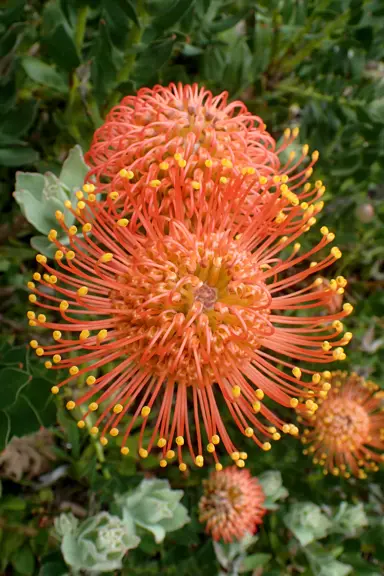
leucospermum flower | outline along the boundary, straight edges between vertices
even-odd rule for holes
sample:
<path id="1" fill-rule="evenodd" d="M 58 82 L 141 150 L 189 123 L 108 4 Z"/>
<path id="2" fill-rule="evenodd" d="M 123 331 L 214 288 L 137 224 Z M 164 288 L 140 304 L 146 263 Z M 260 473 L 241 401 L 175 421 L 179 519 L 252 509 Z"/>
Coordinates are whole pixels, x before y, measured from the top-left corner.
<path id="1" fill-rule="evenodd" d="M 286 191 L 293 202 L 308 201 L 310 185 L 304 186 L 318 157 L 317 150 L 308 159 L 308 145 L 303 146 L 301 155 L 295 158 L 295 152 L 291 151 L 286 162 L 282 164 L 280 156 L 298 135 L 298 129 L 287 129 L 279 147 L 260 118 L 251 114 L 243 103 L 239 101 L 228 103 L 228 94 L 224 92 L 216 97 L 203 87 L 172 84 L 168 87 L 157 86 L 153 89 L 143 88 L 134 96 L 126 96 L 120 104 L 111 110 L 105 123 L 96 132 L 86 159 L 91 168 L 86 181 L 91 185 L 96 185 L 98 192 L 103 194 L 119 194 L 120 202 L 130 202 L 127 195 L 137 199 L 140 194 L 140 205 L 146 204 L 149 216 L 153 209 L 153 197 L 156 196 L 156 209 L 160 214 L 179 218 L 181 212 L 184 219 L 195 221 L 201 211 L 209 209 L 211 196 L 219 176 L 225 180 L 235 173 L 254 173 L 257 177 L 249 188 L 248 195 L 243 197 L 241 204 L 247 208 L 262 186 L 264 192 L 277 181 L 285 185 Z M 319 199 L 325 188 L 320 184 L 312 195 Z M 283 212 L 276 217 L 284 218 Z M 260 208 L 257 201 L 255 209 Z M 133 202 L 134 211 L 137 204 Z"/>
<path id="2" fill-rule="evenodd" d="M 308 426 L 304 431 L 302 442 L 309 445 L 303 452 L 313 454 L 313 461 L 323 466 L 325 474 L 329 471 L 336 476 L 341 475 L 348 478 L 352 474 L 361 478 L 366 478 L 366 471 L 378 471 L 378 462 L 383 461 L 384 441 L 384 427 L 383 394 L 377 385 L 360 377 L 354 373 L 337 371 L 323 373 L 322 380 L 332 386 L 327 398 L 320 402 L 318 411 L 304 420 Z"/>
<path id="3" fill-rule="evenodd" d="M 86 183 L 77 194 L 77 206 L 67 201 L 64 207 L 77 217 L 78 224 L 67 228 L 62 211 L 56 211 L 57 222 L 68 236 L 68 244 L 63 246 L 55 229 L 47 237 L 57 246 L 53 266 L 40 254 L 36 260 L 46 270 L 36 273 L 28 285 L 32 292 L 29 300 L 48 315 L 29 310 L 30 325 L 53 329 L 54 344 L 42 347 L 35 339 L 31 343 L 37 354 L 46 358 L 46 368 L 68 370 L 68 375 L 52 392 L 85 379 L 88 387 L 66 403 L 69 410 L 81 405 L 85 416 L 78 423 L 83 428 L 92 414 L 92 433 L 99 434 L 102 445 L 108 443 L 108 436 L 120 436 L 122 454 L 128 454 L 128 440 L 134 426 L 140 421 L 139 454 L 145 458 L 155 445 L 161 450 L 161 467 L 177 455 L 180 469 L 185 470 L 184 452 L 187 447 L 197 466 L 202 466 L 207 453 L 221 466 L 218 455 L 222 445 L 241 468 L 245 461 L 225 427 L 221 414 L 227 409 L 242 433 L 266 451 L 284 433 L 297 434 L 297 427 L 283 420 L 271 410 L 271 403 L 316 412 L 316 398 L 328 394 L 319 374 L 304 366 L 305 362 L 324 364 L 345 358 L 344 345 L 352 338 L 340 321 L 353 307 L 346 303 L 341 311 L 325 316 L 320 311 L 336 293 L 342 293 L 347 282 L 341 275 L 321 289 L 320 273 L 342 255 L 337 247 L 328 248 L 335 235 L 323 226 L 318 244 L 305 254 L 297 240 L 315 224 L 323 203 L 318 201 L 324 189 L 321 182 L 305 185 L 300 193 L 307 198 L 302 202 L 287 184 L 289 179 L 277 174 L 260 177 L 255 168 L 241 169 L 228 157 L 215 164 L 209 158 L 199 169 L 199 180 L 191 180 L 188 164 L 180 163 L 180 151 L 168 157 L 165 149 L 161 160 L 172 167 L 172 210 L 164 211 L 164 195 L 158 193 L 159 180 L 127 183 L 121 194 L 114 189 L 103 196 L 104 186 Z M 195 190 L 192 216 L 185 211 L 186 190 Z M 296 310 L 307 312 L 299 317 L 292 315 Z"/>
<path id="4" fill-rule="evenodd" d="M 210 534 L 215 541 L 222 540 L 229 542 L 243 538 L 247 533 L 254 534 L 257 528 L 262 522 L 266 511 L 263 507 L 265 496 L 257 478 L 252 476 L 248 470 L 241 470 L 235 467 L 228 467 L 219 472 L 217 471 L 212 472 L 208 479 L 203 482 L 204 493 L 199 502 L 199 520 L 206 525 L 206 532 Z"/>

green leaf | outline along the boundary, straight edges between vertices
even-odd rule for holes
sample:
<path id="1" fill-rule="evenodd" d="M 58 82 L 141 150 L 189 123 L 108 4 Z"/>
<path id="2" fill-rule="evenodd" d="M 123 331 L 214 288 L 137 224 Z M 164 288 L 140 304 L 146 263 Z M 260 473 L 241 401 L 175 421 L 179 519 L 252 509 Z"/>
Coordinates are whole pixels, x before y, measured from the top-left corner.
<path id="1" fill-rule="evenodd" d="M 239 11 L 238 13 L 222 19 L 216 22 L 213 22 L 210 26 L 210 30 L 214 33 L 219 33 L 224 31 L 230 29 L 234 28 L 242 19 L 246 17 L 251 8 L 246 7 Z"/>
<path id="2" fill-rule="evenodd" d="M 32 99 L 23 102 L 7 114 L 0 123 L 0 140 L 7 140 L 9 141 L 24 135 L 30 128 L 35 120 L 37 109 L 37 101 Z"/>
<path id="3" fill-rule="evenodd" d="M 54 401 L 54 398 L 51 393 L 52 382 L 47 379 L 39 377 L 34 377 L 25 389 L 23 389 L 21 396 L 26 399 L 37 415 L 40 424 L 47 427 L 51 425 L 55 422 L 56 414 L 56 405 Z"/>
<path id="4" fill-rule="evenodd" d="M 25 23 L 19 22 L 11 26 L 0 38 L 0 58 L 4 57 L 13 51 L 17 44 L 18 38 L 21 32 L 25 27 Z"/>
<path id="5" fill-rule="evenodd" d="M 0 165 L 11 167 L 15 167 L 23 165 L 30 165 L 35 163 L 39 158 L 38 152 L 31 148 L 27 147 L 17 147 L 13 148 L 0 148 Z"/>
<path id="6" fill-rule="evenodd" d="M 28 349 L 26 345 L 20 345 L 22 346 L 13 347 L 2 355 L 1 362 L 4 366 L 9 365 L 17 365 L 19 369 L 23 369 L 26 367 L 27 359 L 27 355 Z"/>
<path id="7" fill-rule="evenodd" d="M 0 401 L 0 409 L 3 410 L 13 405 L 16 401 L 21 391 L 28 383 L 31 379 L 31 377 L 28 373 L 18 369 L 8 367 L 10 368 L 5 368 L 0 371 L 0 384 L 1 388 Z"/>
<path id="8" fill-rule="evenodd" d="M 1 113 L 3 116 L 8 113 L 8 112 L 15 104 L 17 96 L 15 74 L 11 72 L 6 80 L 5 77 L 0 83 L 0 91 Z"/>
<path id="9" fill-rule="evenodd" d="M 44 188 L 45 180 L 43 175 L 38 173 L 34 173 L 22 172 L 20 171 L 16 173 L 16 192 L 28 190 L 37 201 L 42 202 L 42 193 Z"/>
<path id="10" fill-rule="evenodd" d="M 55 0 L 51 0 L 45 4 L 43 15 L 43 33 L 42 42 L 46 47 L 50 58 L 62 69 L 71 72 L 81 64 L 74 40 L 75 34 L 64 15 L 60 7 L 60 3 Z"/>
<path id="11" fill-rule="evenodd" d="M 161 42 L 156 42 L 149 45 L 138 57 L 136 62 L 134 78 L 139 86 L 148 85 L 155 83 L 158 76 L 158 72 L 165 63 L 170 58 L 175 41 L 175 38 L 169 38 Z"/>
<path id="12" fill-rule="evenodd" d="M 64 410 L 60 409 L 57 416 L 59 422 L 62 427 L 65 431 L 67 435 L 68 441 L 72 447 L 72 455 L 75 460 L 79 458 L 80 452 L 80 435 L 79 430 L 74 420 L 68 416 Z"/>
<path id="13" fill-rule="evenodd" d="M 30 194 L 29 190 L 24 190 L 20 193 L 15 191 L 14 197 L 18 202 L 26 219 L 40 232 L 46 235 L 55 224 L 54 216 L 50 214 L 46 214 L 44 209 L 48 206 L 42 202 L 38 201 Z"/>
<path id="14" fill-rule="evenodd" d="M 192 9 L 194 5 L 196 0 L 175 0 L 168 10 L 163 10 L 160 15 L 155 18 L 152 23 L 152 27 L 160 32 L 167 30 L 171 28 L 188 12 Z"/>
<path id="15" fill-rule="evenodd" d="M 85 177 L 89 170 L 89 168 L 85 162 L 81 146 L 77 145 L 71 149 L 63 165 L 60 175 L 60 180 L 72 193 L 82 187 Z"/>
<path id="16" fill-rule="evenodd" d="M 25 545 L 13 555 L 12 560 L 12 564 L 15 569 L 21 574 L 28 576 L 34 573 L 35 561 L 34 556 L 29 546 Z"/>
<path id="17" fill-rule="evenodd" d="M 140 28 L 140 24 L 135 10 L 132 4 L 129 0 L 115 0 L 111 2 L 108 0 L 103 0 L 103 13 L 107 22 L 107 24 L 110 30 L 111 38 L 115 45 L 124 50 L 126 43 L 126 36 L 129 31 L 129 21 L 133 21 L 137 28 Z"/>
<path id="18" fill-rule="evenodd" d="M 32 248 L 38 252 L 50 258 L 53 258 L 57 248 L 55 244 L 48 240 L 47 236 L 38 235 L 40 236 L 33 236 L 30 241 Z"/>
<path id="19" fill-rule="evenodd" d="M 2 6 L 1 17 L 1 23 L 5 26 L 9 26 L 13 23 L 21 19 L 23 14 L 25 4 L 25 0 L 13 0 L 3 4 L 4 8 Z"/>
<path id="20" fill-rule="evenodd" d="M 272 557 L 272 554 L 258 553 L 257 554 L 253 554 L 246 557 L 243 562 L 241 568 L 239 572 L 242 573 L 253 571 L 257 568 L 265 566 L 269 561 Z"/>
<path id="21" fill-rule="evenodd" d="M 119 0 L 120 4 L 124 11 L 131 20 L 135 23 L 138 28 L 140 28 L 140 23 L 137 14 L 136 10 L 131 0 Z"/>
<path id="22" fill-rule="evenodd" d="M 10 417 L 11 437 L 14 436 L 21 437 L 38 430 L 41 426 L 41 422 L 38 414 L 26 397 L 21 394 L 20 395 L 17 402 L 7 410 Z"/>
<path id="23" fill-rule="evenodd" d="M 26 509 L 26 502 L 23 498 L 9 495 L 6 495 L 2 500 L 1 504 L 1 508 L 2 510 L 13 511 L 22 511 Z"/>
<path id="24" fill-rule="evenodd" d="M 8 415 L 5 411 L 1 410 L 0 411 L 0 451 L 4 449 L 6 446 L 9 440 L 10 432 L 10 419 Z"/>
<path id="25" fill-rule="evenodd" d="M 17 532 L 7 532 L 4 536 L 1 543 L 0 552 L 0 567 L 1 573 L 3 573 L 13 553 L 17 551 L 21 546 L 25 540 L 25 536 Z"/>
<path id="26" fill-rule="evenodd" d="M 92 63 L 91 74 L 95 95 L 99 102 L 103 101 L 106 94 L 114 88 L 118 67 L 121 63 L 121 54 L 119 60 L 119 55 L 112 43 L 108 29 L 105 22 L 100 21 L 98 31 L 93 49 L 93 59 Z"/>
<path id="27" fill-rule="evenodd" d="M 384 97 L 372 101 L 369 106 L 369 114 L 372 119 L 376 122 L 383 124 L 384 124 Z"/>
<path id="28" fill-rule="evenodd" d="M 47 562 L 42 565 L 38 574 L 38 576 L 63 576 L 68 574 L 68 568 L 62 560 L 53 561 Z"/>
<path id="29" fill-rule="evenodd" d="M 22 65 L 26 73 L 33 81 L 63 93 L 68 93 L 68 85 L 61 74 L 52 67 L 36 57 L 27 56 L 22 59 Z"/>

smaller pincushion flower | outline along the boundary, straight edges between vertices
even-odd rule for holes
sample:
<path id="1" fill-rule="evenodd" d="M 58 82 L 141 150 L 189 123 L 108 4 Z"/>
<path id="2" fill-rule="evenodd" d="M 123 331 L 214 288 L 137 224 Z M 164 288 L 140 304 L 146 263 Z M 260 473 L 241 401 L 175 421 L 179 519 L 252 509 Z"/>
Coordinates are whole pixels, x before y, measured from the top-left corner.
<path id="1" fill-rule="evenodd" d="M 241 539 L 248 533 L 254 534 L 258 525 L 262 523 L 262 518 L 266 511 L 263 507 L 265 496 L 257 478 L 252 476 L 248 470 L 229 467 L 222 470 L 219 466 L 204 483 L 204 493 L 199 503 L 199 521 L 206 524 L 206 532 L 211 534 L 212 538 L 217 541 L 221 539 L 227 542 Z"/>
<path id="2" fill-rule="evenodd" d="M 332 387 L 325 399 L 319 402 L 319 408 L 315 413 L 302 419 L 309 426 L 304 431 L 302 442 L 310 446 L 303 453 L 313 455 L 313 462 L 324 466 L 324 474 L 330 472 L 336 476 L 341 475 L 347 478 L 352 474 L 360 478 L 367 478 L 366 471 L 378 471 L 377 462 L 383 461 L 384 439 L 384 413 L 381 408 L 382 396 L 377 385 L 360 377 L 356 373 L 337 372 L 323 372 L 323 379 Z"/>

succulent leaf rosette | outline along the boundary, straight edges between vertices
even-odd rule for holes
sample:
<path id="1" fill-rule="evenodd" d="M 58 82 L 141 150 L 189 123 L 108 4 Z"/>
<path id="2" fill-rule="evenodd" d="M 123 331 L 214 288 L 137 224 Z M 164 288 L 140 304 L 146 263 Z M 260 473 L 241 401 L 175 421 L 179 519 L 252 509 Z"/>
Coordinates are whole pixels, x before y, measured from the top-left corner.
<path id="1" fill-rule="evenodd" d="M 330 531 L 331 527 L 331 522 L 316 504 L 309 502 L 299 502 L 292 505 L 289 512 L 284 518 L 284 522 L 287 527 L 299 541 L 302 546 L 305 546 L 316 540 L 326 537 Z"/>
<path id="2" fill-rule="evenodd" d="M 116 501 L 121 508 L 123 521 L 127 526 L 135 525 L 152 533 L 157 544 L 163 541 L 167 532 L 171 532 L 180 528 L 189 521 L 187 510 L 180 502 L 184 491 L 171 489 L 167 480 L 153 479 L 146 479 L 132 492 L 117 496 Z"/>
<path id="3" fill-rule="evenodd" d="M 71 515 L 62 514 L 55 522 L 56 533 L 61 537 L 61 549 L 65 562 L 76 570 L 86 570 L 90 572 L 105 572 L 122 568 L 122 559 L 128 550 L 136 547 L 140 540 L 134 532 L 129 532 L 126 525 L 121 519 L 106 512 L 102 512 L 80 523 Z"/>

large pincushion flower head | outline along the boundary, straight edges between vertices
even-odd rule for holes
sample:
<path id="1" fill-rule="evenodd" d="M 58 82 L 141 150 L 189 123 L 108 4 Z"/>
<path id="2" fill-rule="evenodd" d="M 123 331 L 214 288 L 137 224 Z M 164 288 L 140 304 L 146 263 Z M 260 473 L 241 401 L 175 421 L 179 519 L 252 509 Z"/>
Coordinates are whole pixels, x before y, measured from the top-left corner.
<path id="1" fill-rule="evenodd" d="M 243 538 L 248 533 L 253 534 L 262 522 L 266 511 L 263 507 L 265 496 L 257 478 L 252 476 L 248 470 L 240 470 L 235 467 L 229 467 L 219 471 L 212 472 L 208 479 L 203 482 L 204 492 L 199 504 L 199 520 L 206 525 L 206 532 L 210 534 L 215 541 L 222 540 L 229 542 Z"/>
<path id="2" fill-rule="evenodd" d="M 168 87 L 156 86 L 152 89 L 142 88 L 136 96 L 126 96 L 120 104 L 111 110 L 105 122 L 95 133 L 91 147 L 86 155 L 86 159 L 91 168 L 86 181 L 95 185 L 101 196 L 119 193 L 121 203 L 128 195 L 135 199 L 140 195 L 140 206 L 147 206 L 148 214 L 152 214 L 153 195 L 156 195 L 158 213 L 179 218 L 181 211 L 185 220 L 196 220 L 197 210 L 209 209 L 209 199 L 220 177 L 224 178 L 249 172 L 256 175 L 242 201 L 247 208 L 262 187 L 264 191 L 279 183 L 284 185 L 288 193 L 296 193 L 294 201 L 307 200 L 309 196 L 320 197 L 325 191 L 321 184 L 310 193 L 310 185 L 304 186 L 318 157 L 316 150 L 308 160 L 308 145 L 304 146 L 298 158 L 292 150 L 285 162 L 281 163 L 280 156 L 298 135 L 298 129 L 287 129 L 279 147 L 260 118 L 251 114 L 243 103 L 238 101 L 229 103 L 226 91 L 215 97 L 210 92 L 197 86 L 172 84 Z M 174 199 L 181 194 L 182 204 L 178 205 Z"/>
<path id="3" fill-rule="evenodd" d="M 329 471 L 336 476 L 341 475 L 348 478 L 352 474 L 361 478 L 366 478 L 366 471 L 378 471 L 377 462 L 383 461 L 384 441 L 384 427 L 383 394 L 377 385 L 370 381 L 366 381 L 355 373 L 338 371 L 322 373 L 322 381 L 329 383 L 332 387 L 326 399 L 320 400 L 318 411 L 308 417 L 304 417 L 307 427 L 302 438 L 302 442 L 310 446 L 303 451 L 313 455 L 314 462 L 323 465 L 325 474 Z"/>
<path id="4" fill-rule="evenodd" d="M 226 157 L 216 167 L 214 179 L 206 192 L 213 166 L 207 161 L 200 169 L 202 179 L 191 182 L 182 165 L 173 170 L 178 185 L 172 189 L 172 216 L 162 210 L 164 197 L 156 193 L 158 181 L 132 188 L 126 187 L 122 196 L 115 190 L 99 200 L 97 186 L 87 183 L 77 194 L 77 206 L 67 201 L 64 208 L 76 216 L 79 224 L 67 228 L 62 210 L 56 213 L 58 224 L 68 236 L 68 244 L 63 246 L 55 229 L 47 236 L 57 248 L 53 265 L 41 254 L 36 259 L 44 270 L 33 275 L 30 300 L 38 309 L 27 312 L 31 325 L 53 329 L 54 344 L 42 346 L 35 339 L 30 343 L 38 355 L 45 357 L 48 370 L 67 369 L 68 375 L 52 392 L 78 383 L 67 409 L 81 408 L 80 428 L 92 423 L 91 433 L 99 435 L 101 444 L 106 444 L 109 436 L 119 436 L 122 454 L 127 454 L 131 431 L 140 423 L 139 454 L 145 458 L 152 449 L 160 449 L 162 467 L 177 455 L 181 471 L 186 469 L 186 448 L 198 467 L 208 457 L 221 466 L 218 454 L 226 450 L 241 469 L 247 456 L 226 428 L 223 417 L 226 410 L 244 435 L 264 450 L 270 450 L 272 440 L 279 440 L 282 433 L 298 434 L 297 427 L 283 420 L 272 410 L 273 404 L 314 412 L 319 408 L 314 399 L 328 394 L 319 374 L 305 365 L 345 359 L 344 345 L 352 338 L 339 321 L 353 310 L 349 303 L 330 316 L 321 313 L 335 292 L 342 293 L 347 282 L 341 275 L 322 288 L 321 273 L 342 255 L 337 247 L 328 248 L 335 235 L 323 226 L 318 243 L 305 253 L 297 240 L 317 222 L 314 214 L 322 208 L 318 203 L 300 202 L 278 174 L 265 186 L 254 169 L 240 170 Z M 185 189 L 197 191 L 192 218 L 185 211 Z M 313 188 L 315 196 L 324 187 L 318 182 Z M 246 204 L 250 190 L 258 190 Z M 295 311 L 306 312 L 296 318 Z"/>

